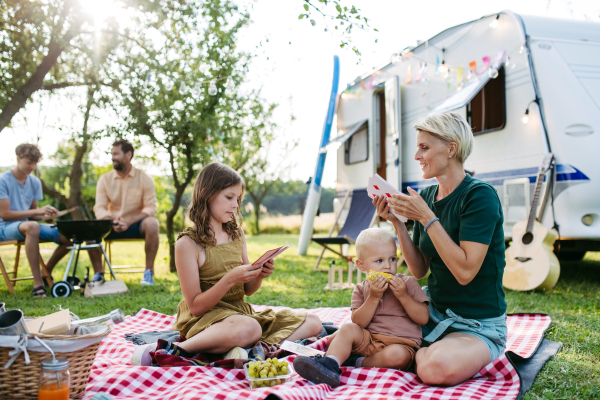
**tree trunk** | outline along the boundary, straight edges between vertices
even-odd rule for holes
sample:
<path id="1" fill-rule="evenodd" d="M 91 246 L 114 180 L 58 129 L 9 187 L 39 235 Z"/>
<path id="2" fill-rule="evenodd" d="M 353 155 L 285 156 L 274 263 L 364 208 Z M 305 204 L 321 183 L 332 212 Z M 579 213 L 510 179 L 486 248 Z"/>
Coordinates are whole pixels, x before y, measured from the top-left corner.
<path id="1" fill-rule="evenodd" d="M 72 218 L 76 220 L 84 219 L 83 214 L 81 209 L 82 187 L 81 183 L 83 175 L 83 170 L 82 166 L 84 157 L 87 152 L 89 144 L 88 125 L 91 109 L 94 103 L 94 97 L 95 89 L 89 87 L 85 114 L 84 115 L 84 122 L 82 130 L 82 144 L 76 147 L 76 151 L 69 176 L 70 178 L 70 191 L 68 199 L 59 192 L 46 186 L 42 180 L 44 193 L 62 202 L 68 208 L 79 207 L 71 213 Z"/>
<path id="2" fill-rule="evenodd" d="M 256 235 L 260 235 L 259 219 L 260 215 L 260 204 L 257 205 L 255 204 L 254 212 L 255 216 L 255 233 Z"/>
<path id="3" fill-rule="evenodd" d="M 170 272 L 176 272 L 175 257 L 175 249 L 174 226 L 174 219 L 177 214 L 179 208 L 181 204 L 181 199 L 187 185 L 179 185 L 176 189 L 175 197 L 173 201 L 173 205 L 171 209 L 166 213 L 167 218 L 166 220 L 168 243 L 169 243 L 170 265 Z"/>

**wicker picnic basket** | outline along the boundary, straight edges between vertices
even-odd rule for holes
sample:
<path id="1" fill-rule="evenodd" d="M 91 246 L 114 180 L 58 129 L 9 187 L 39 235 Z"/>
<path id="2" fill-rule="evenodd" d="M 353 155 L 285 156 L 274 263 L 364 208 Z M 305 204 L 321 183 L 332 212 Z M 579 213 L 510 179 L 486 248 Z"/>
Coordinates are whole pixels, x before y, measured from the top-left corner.
<path id="1" fill-rule="evenodd" d="M 19 355 L 8 369 L 4 369 L 4 365 L 10 360 L 9 352 L 11 348 L 0 347 L 0 399 L 37 399 L 42 360 L 52 358 L 50 352 L 42 352 L 28 351 L 30 364 L 26 366 L 23 354 Z M 67 353 L 55 352 L 56 358 L 69 358 L 70 386 L 70 399 L 81 399 L 84 395 L 92 365 L 101 342 L 102 340 L 76 351 Z M 85 335 L 54 335 L 34 334 L 47 343 L 56 340 L 72 341 L 105 337 L 111 333 L 112 329 L 108 324 L 108 329 L 104 331 Z"/>

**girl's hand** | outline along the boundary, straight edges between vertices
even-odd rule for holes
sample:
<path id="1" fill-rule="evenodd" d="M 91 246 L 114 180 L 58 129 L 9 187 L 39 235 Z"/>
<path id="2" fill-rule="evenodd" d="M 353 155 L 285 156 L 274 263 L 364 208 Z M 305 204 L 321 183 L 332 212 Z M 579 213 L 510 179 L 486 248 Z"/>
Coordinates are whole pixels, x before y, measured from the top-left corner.
<path id="1" fill-rule="evenodd" d="M 435 218 L 435 215 L 421 196 L 411 188 L 407 187 L 410 196 L 395 194 L 388 201 L 390 208 L 398 214 L 404 216 L 408 219 L 421 222 L 424 225 L 428 223 L 431 219 Z"/>
<path id="2" fill-rule="evenodd" d="M 383 196 L 378 196 L 373 198 L 372 204 L 376 206 L 378 215 L 383 218 L 393 223 L 399 222 L 395 215 L 390 212 L 389 203 L 388 205 L 387 199 Z"/>
<path id="3" fill-rule="evenodd" d="M 273 273 L 275 268 L 274 264 L 274 260 L 270 260 L 263 264 L 262 269 L 259 275 L 260 278 L 265 278 L 269 276 Z"/>
<path id="4" fill-rule="evenodd" d="M 407 295 L 408 295 L 407 285 L 406 284 L 404 280 L 400 277 L 396 275 L 390 279 L 389 284 L 390 287 L 392 291 L 398 300 Z"/>
<path id="5" fill-rule="evenodd" d="M 262 270 L 262 266 L 255 266 L 251 264 L 245 264 L 237 267 L 228 272 L 225 276 L 234 284 L 242 283 L 246 283 L 256 278 L 260 274 Z"/>
<path id="6" fill-rule="evenodd" d="M 369 280 L 370 288 L 370 292 L 369 297 L 373 297 L 376 299 L 381 299 L 383 295 L 383 293 L 387 290 L 388 286 L 387 279 L 382 276 L 377 276 L 374 280 L 370 281 Z"/>

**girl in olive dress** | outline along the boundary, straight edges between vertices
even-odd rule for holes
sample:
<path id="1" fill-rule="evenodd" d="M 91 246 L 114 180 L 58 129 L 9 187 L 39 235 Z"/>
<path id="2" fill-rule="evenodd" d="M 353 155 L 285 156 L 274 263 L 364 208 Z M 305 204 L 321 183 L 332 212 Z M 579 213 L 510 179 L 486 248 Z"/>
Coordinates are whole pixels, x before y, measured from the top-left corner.
<path id="1" fill-rule="evenodd" d="M 259 340 L 272 344 L 288 340 L 293 341 L 317 335 L 323 330 L 321 322 L 315 314 L 294 312 L 287 310 L 276 312 L 271 309 L 257 312 L 244 300 L 244 296 L 250 296 L 260 288 L 262 281 L 273 273 L 275 267 L 274 260 L 258 266 L 252 266 L 248 258 L 244 233 L 240 226 L 241 222 L 240 207 L 244 192 L 244 183 L 242 178 L 235 170 L 221 163 L 211 163 L 204 168 L 196 179 L 189 216 L 194 225 L 180 233 L 175 249 L 175 261 L 184 299 L 179 303 L 177 317 L 173 328 L 188 340 L 171 346 L 172 353 L 186 356 L 201 352 L 219 354 L 251 347 Z"/>

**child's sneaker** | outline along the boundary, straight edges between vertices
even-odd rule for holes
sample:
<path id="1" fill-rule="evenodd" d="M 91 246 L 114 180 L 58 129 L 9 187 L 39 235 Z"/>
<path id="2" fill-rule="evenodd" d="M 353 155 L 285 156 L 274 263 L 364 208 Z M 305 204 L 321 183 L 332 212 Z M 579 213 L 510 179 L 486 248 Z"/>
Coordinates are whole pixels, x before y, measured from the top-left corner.
<path id="1" fill-rule="evenodd" d="M 337 363 L 334 359 L 319 355 L 311 357 L 303 356 L 299 356 L 294 359 L 293 364 L 295 371 L 304 378 L 316 384 L 324 383 L 327 384 L 333 388 L 339 386 L 341 371 Z"/>

